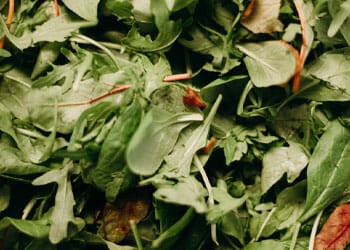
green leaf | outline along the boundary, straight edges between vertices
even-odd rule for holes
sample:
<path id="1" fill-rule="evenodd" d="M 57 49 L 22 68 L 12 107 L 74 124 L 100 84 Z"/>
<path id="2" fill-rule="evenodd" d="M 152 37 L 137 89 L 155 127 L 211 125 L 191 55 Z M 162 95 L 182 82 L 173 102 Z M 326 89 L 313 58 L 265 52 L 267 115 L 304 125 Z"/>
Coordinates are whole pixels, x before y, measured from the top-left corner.
<path id="1" fill-rule="evenodd" d="M 7 209 L 10 203 L 11 189 L 9 185 L 1 185 L 0 188 L 0 212 L 1 212 Z"/>
<path id="2" fill-rule="evenodd" d="M 36 238 L 43 238 L 48 236 L 50 228 L 48 219 L 45 216 L 43 219 L 37 220 L 25 220 L 12 218 L 8 217 L 4 217 L 0 222 L 0 231 L 10 226 L 14 227 L 21 232 L 29 236 Z"/>
<path id="3" fill-rule="evenodd" d="M 319 57 L 309 65 L 308 65 L 306 69 L 306 73 L 317 78 L 330 83 L 332 87 L 338 89 L 345 94 L 350 95 L 350 48 L 345 48 L 326 52 Z M 340 96 L 339 100 L 343 99 Z"/>
<path id="4" fill-rule="evenodd" d="M 72 185 L 69 179 L 74 167 L 72 163 L 67 163 L 60 169 L 54 169 L 35 179 L 32 183 L 34 185 L 45 185 L 53 182 L 57 182 L 57 189 L 55 199 L 55 206 L 53 207 L 52 214 L 50 218 L 51 225 L 49 235 L 50 242 L 56 244 L 67 238 L 68 234 L 68 224 L 71 222 L 76 223 L 74 224 L 82 223 L 81 219 L 75 217 L 73 207 L 74 209 L 75 202 L 72 189 Z"/>
<path id="5" fill-rule="evenodd" d="M 62 0 L 63 3 L 71 10 L 76 14 L 82 18 L 89 21 L 96 22 L 98 21 L 97 16 L 97 12 L 98 8 L 99 0 Z"/>
<path id="6" fill-rule="evenodd" d="M 165 2 L 161 0 L 152 0 L 150 3 L 150 9 L 152 14 L 154 18 L 154 23 L 158 31 L 157 35 L 153 40 L 150 35 L 143 36 L 137 26 L 133 25 L 123 42 L 127 47 L 144 52 L 148 52 L 161 51 L 171 46 L 176 40 L 179 36 L 182 30 L 181 20 L 174 21 L 170 19 L 170 13 L 167 7 Z M 134 9 L 136 9 L 136 4 L 138 3 L 134 2 Z M 135 11 L 135 18 L 137 12 Z M 142 9 L 142 13 L 144 13 Z"/>
<path id="7" fill-rule="evenodd" d="M 335 1 L 328 2 L 328 8 L 330 13 L 332 17 L 327 33 L 328 36 L 332 37 L 340 30 L 341 35 L 343 36 L 349 46 L 350 42 L 350 33 L 347 27 L 349 26 L 350 22 L 350 5 L 349 1 L 337 0 L 333 0 Z"/>
<path id="8" fill-rule="evenodd" d="M 262 193 L 266 193 L 275 183 L 279 181 L 281 177 L 285 174 L 287 174 L 287 181 L 290 183 L 294 181 L 300 174 L 303 169 L 305 168 L 308 163 L 308 157 L 302 145 L 293 142 L 289 142 L 289 147 L 282 146 L 273 148 L 268 151 L 264 156 L 262 161 L 263 167 L 261 177 L 261 183 Z"/>
<path id="9" fill-rule="evenodd" d="M 48 171 L 48 168 L 43 166 L 37 165 L 23 159 L 24 156 L 19 149 L 10 146 L 3 143 L 0 143 L 0 174 L 17 175 L 19 176 L 24 175 L 28 175 L 42 173 Z"/>
<path id="10" fill-rule="evenodd" d="M 129 167 L 135 174 L 148 176 L 154 174 L 160 166 L 164 158 L 173 148 L 177 140 L 181 130 L 193 122 L 202 120 L 202 115 L 195 113 L 184 113 L 172 114 L 167 111 L 154 107 L 148 112 L 131 139 L 126 151 L 126 159 Z"/>
<path id="11" fill-rule="evenodd" d="M 181 205 L 190 206 L 194 208 L 197 213 L 204 213 L 207 209 L 205 198 L 207 195 L 207 191 L 197 179 L 193 176 L 187 176 L 189 177 L 180 178 L 176 184 L 172 185 L 163 185 L 159 186 L 157 190 L 152 194 L 155 198 L 165 202 L 170 203 Z"/>
<path id="12" fill-rule="evenodd" d="M 194 156 L 197 152 L 197 151 L 206 146 L 210 126 L 218 109 L 222 99 L 222 95 L 219 95 L 216 101 L 213 105 L 209 113 L 201 125 L 192 130 L 190 127 L 190 133 L 188 134 L 181 135 L 173 150 L 170 154 L 165 157 L 166 166 L 164 167 L 170 171 L 174 171 L 180 175 L 186 176 L 190 174 L 190 169 Z"/>
<path id="13" fill-rule="evenodd" d="M 341 197 L 344 192 L 349 186 L 348 180 L 350 176 L 350 170 L 349 168 L 350 160 L 349 156 L 350 152 L 350 130 L 340 124 L 339 120 L 334 120 L 329 125 L 317 144 L 311 157 L 307 171 L 307 197 L 304 211 L 299 220 L 300 222 L 304 222 L 328 206 L 333 202 Z"/>
<path id="14" fill-rule="evenodd" d="M 267 41 L 265 42 L 253 43 L 249 43 L 237 45 L 236 44 L 237 48 L 247 55 L 244 59 L 244 63 L 245 63 L 252 81 L 256 87 L 265 87 L 284 84 L 288 82 L 295 73 L 296 67 L 296 58 L 292 51 L 286 46 L 282 42 L 276 41 Z"/>
<path id="15" fill-rule="evenodd" d="M 247 198 L 247 196 L 245 195 L 239 198 L 233 198 L 229 193 L 228 195 L 227 190 L 226 190 L 221 187 L 214 187 L 213 190 L 214 200 L 219 203 L 218 204 L 212 205 L 209 209 L 206 215 L 206 220 L 207 218 L 208 223 L 212 224 L 216 223 L 225 215 L 231 211 L 238 209 L 241 205 L 243 205 Z"/>
<path id="16" fill-rule="evenodd" d="M 129 141 L 133 134 L 137 128 L 141 119 L 142 113 L 142 108 L 140 102 L 136 99 L 118 118 L 111 129 L 103 143 L 101 149 L 96 168 L 94 169 L 92 174 L 92 178 L 94 182 L 101 190 L 105 190 L 107 184 L 113 180 L 112 174 L 114 175 L 118 172 L 122 172 L 126 166 L 125 157 L 125 151 Z"/>

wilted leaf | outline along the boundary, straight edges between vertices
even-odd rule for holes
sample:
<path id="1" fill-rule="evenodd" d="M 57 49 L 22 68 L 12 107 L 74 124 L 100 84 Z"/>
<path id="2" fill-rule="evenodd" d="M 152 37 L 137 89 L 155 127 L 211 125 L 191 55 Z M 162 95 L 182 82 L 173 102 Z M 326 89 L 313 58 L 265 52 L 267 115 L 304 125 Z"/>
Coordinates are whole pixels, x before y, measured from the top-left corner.
<path id="1" fill-rule="evenodd" d="M 241 24 L 254 33 L 264 33 L 281 32 L 283 28 L 283 24 L 279 21 L 278 17 L 280 12 L 281 0 L 256 0 L 255 3 L 252 14 L 245 18 L 241 19 Z"/>
<path id="2" fill-rule="evenodd" d="M 344 204 L 337 207 L 332 213 L 323 226 L 322 229 L 316 237 L 314 248 L 314 250 L 336 250 L 345 249 L 346 245 L 350 242 L 350 204 Z"/>
<path id="3" fill-rule="evenodd" d="M 151 206 L 151 199 L 150 190 L 146 189 L 134 189 L 120 195 L 114 204 L 106 203 L 103 212 L 103 229 L 105 234 L 105 238 L 110 241 L 117 243 L 123 240 L 130 231 L 131 230 L 130 221 L 133 220 L 138 224 L 147 215 Z"/>

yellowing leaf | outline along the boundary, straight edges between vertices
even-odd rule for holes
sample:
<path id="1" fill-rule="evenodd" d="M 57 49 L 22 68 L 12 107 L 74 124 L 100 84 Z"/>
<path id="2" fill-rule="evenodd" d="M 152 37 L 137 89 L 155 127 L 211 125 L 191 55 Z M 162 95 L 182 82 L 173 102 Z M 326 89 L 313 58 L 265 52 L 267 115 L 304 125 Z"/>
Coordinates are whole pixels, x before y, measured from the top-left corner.
<path id="1" fill-rule="evenodd" d="M 280 0 L 255 0 L 255 6 L 253 6 L 253 10 L 251 14 L 247 17 L 242 19 L 241 22 L 242 25 L 254 33 L 264 33 L 281 32 L 283 29 L 283 25 L 278 19 L 281 2 Z"/>

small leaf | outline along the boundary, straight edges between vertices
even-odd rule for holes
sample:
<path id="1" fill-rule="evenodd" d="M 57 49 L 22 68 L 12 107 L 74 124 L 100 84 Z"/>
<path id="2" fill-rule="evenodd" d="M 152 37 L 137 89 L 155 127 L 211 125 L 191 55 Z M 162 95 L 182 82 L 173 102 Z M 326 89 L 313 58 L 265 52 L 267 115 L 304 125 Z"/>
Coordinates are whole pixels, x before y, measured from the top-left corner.
<path id="1" fill-rule="evenodd" d="M 330 123 L 328 128 L 321 137 L 315 148 L 313 153 L 310 159 L 307 171 L 307 198 L 303 214 L 298 221 L 304 222 L 328 206 L 340 197 L 349 186 L 348 181 L 350 177 L 350 168 L 348 167 L 350 163 L 350 129 L 343 126 L 341 124 L 338 120 L 335 120 Z"/>
<path id="2" fill-rule="evenodd" d="M 254 33 L 264 33 L 281 32 L 283 29 L 283 24 L 279 21 L 278 17 L 280 12 L 281 0 L 256 0 L 255 3 L 252 14 L 246 18 L 241 19 L 241 24 Z"/>
<path id="3" fill-rule="evenodd" d="M 315 244 L 313 250 L 335 249 L 345 249 L 346 245 L 350 243 L 350 204 L 344 204 L 337 207 L 332 213 L 329 217 L 316 237 Z"/>
<path id="4" fill-rule="evenodd" d="M 262 178 L 261 183 L 262 189 L 262 193 L 266 193 L 284 174 L 287 174 L 287 179 L 289 183 L 293 182 L 300 174 L 301 172 L 306 166 L 308 162 L 308 157 L 305 152 L 303 148 L 299 143 L 289 142 L 289 147 L 275 147 L 270 150 L 264 155 L 263 160 Z"/>
<path id="5" fill-rule="evenodd" d="M 99 3 L 99 0 L 62 0 L 63 3 L 71 10 L 76 14 L 82 18 L 89 21 L 97 22 L 97 7 Z"/>
<path id="6" fill-rule="evenodd" d="M 161 200 L 165 202 L 193 207 L 197 213 L 204 213 L 207 209 L 205 198 L 207 195 L 207 191 L 202 185 L 194 176 L 191 175 L 187 177 L 180 178 L 176 184 L 172 185 L 161 185 L 153 194 L 155 198 Z"/>
<path id="7" fill-rule="evenodd" d="M 247 55 L 243 60 L 247 68 L 252 81 L 256 87 L 266 87 L 276 85 L 280 85 L 285 83 L 289 81 L 295 72 L 297 63 L 297 59 L 293 50 L 288 46 L 282 42 L 278 41 L 265 41 L 267 42 L 253 43 L 248 43 L 237 45 L 237 48 Z"/>

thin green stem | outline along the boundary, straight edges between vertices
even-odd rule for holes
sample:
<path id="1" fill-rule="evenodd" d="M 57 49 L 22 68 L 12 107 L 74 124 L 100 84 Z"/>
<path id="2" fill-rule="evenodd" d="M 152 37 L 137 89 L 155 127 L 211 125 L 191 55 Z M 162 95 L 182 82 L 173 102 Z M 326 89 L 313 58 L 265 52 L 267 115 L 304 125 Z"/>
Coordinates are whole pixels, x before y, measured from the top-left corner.
<path id="1" fill-rule="evenodd" d="M 194 161 L 195 165 L 198 169 L 201 175 L 205 186 L 208 192 L 208 202 L 210 205 L 214 205 L 214 196 L 212 187 L 209 180 L 208 176 L 207 176 L 202 163 L 201 162 L 197 154 L 194 157 Z M 216 245 L 220 245 L 219 244 L 217 240 L 216 228 L 216 224 L 211 224 L 211 237 L 213 241 Z"/>
<path id="2" fill-rule="evenodd" d="M 157 249 L 161 249 L 162 244 L 167 241 L 171 238 L 179 235 L 183 229 L 187 227 L 191 222 L 195 214 L 194 210 L 193 208 L 189 208 L 183 216 L 174 224 L 167 230 L 164 232 L 156 239 L 152 242 L 152 248 Z"/>
<path id="3" fill-rule="evenodd" d="M 129 222 L 131 227 L 131 229 L 133 233 L 133 235 L 135 239 L 138 250 L 143 250 L 143 246 L 142 241 L 140 237 L 140 235 L 135 222 L 134 220 L 130 220 Z"/>
<path id="4" fill-rule="evenodd" d="M 297 224 L 295 226 L 292 238 L 290 244 L 289 250 L 294 250 L 295 248 L 298 236 L 301 225 L 300 221 L 299 223 L 298 221 Z"/>

